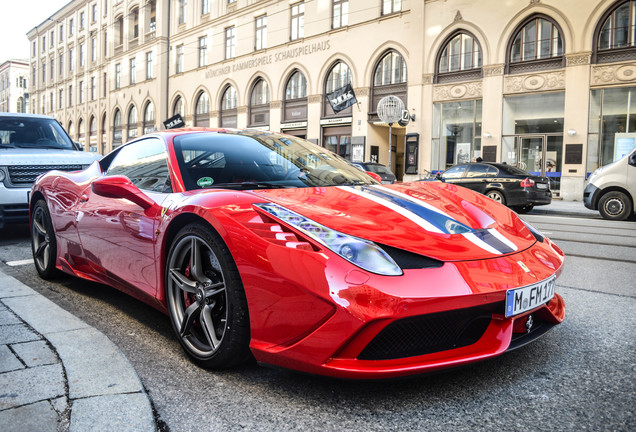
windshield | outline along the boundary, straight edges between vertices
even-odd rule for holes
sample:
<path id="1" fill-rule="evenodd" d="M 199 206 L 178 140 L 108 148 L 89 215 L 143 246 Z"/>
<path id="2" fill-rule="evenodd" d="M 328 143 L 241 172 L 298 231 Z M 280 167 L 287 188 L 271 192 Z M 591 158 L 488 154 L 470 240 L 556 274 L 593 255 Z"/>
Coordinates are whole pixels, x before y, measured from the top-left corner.
<path id="1" fill-rule="evenodd" d="M 44 148 L 65 149 L 74 150 L 74 146 L 68 136 L 56 120 L 48 118 L 24 117 L 15 116 L 17 117 L 4 117 L 0 118 L 0 148 Z"/>
<path id="2" fill-rule="evenodd" d="M 377 184 L 376 181 L 332 152 L 299 138 L 269 132 L 251 131 L 240 132 L 236 131 L 228 132 L 207 132 L 188 134 L 175 137 L 174 142 L 175 153 L 186 189 L 191 190 L 206 188 L 254 189 L 262 188 L 304 187 Z"/>

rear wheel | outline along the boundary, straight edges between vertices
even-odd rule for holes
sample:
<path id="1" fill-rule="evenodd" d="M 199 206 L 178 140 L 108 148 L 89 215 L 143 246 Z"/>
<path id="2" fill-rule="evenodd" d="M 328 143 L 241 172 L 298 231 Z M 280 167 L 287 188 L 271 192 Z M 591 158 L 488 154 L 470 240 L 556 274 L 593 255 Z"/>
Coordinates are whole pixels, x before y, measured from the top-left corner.
<path id="1" fill-rule="evenodd" d="M 31 241 L 33 258 L 37 272 L 42 278 L 47 279 L 55 277 L 58 273 L 56 266 L 57 246 L 56 239 L 48 207 L 45 200 L 41 199 L 36 202 L 33 209 L 31 219 Z"/>
<path id="2" fill-rule="evenodd" d="M 619 191 L 611 191 L 602 196 L 599 202 L 599 212 L 603 218 L 613 220 L 625 220 L 632 214 L 632 204 L 629 198 L 623 193 Z"/>
<path id="3" fill-rule="evenodd" d="M 242 363 L 249 357 L 249 316 L 245 295 L 238 271 L 229 251 L 218 234 L 208 227 L 199 223 L 193 223 L 183 228 L 177 235 L 169 251 L 166 273 L 166 300 L 174 330 L 181 344 L 189 355 L 200 365 L 207 368 L 226 368 Z"/>
<path id="4" fill-rule="evenodd" d="M 505 205 L 506 201 L 504 195 L 499 191 L 495 190 L 491 190 L 486 192 L 486 196 L 499 203 Z"/>

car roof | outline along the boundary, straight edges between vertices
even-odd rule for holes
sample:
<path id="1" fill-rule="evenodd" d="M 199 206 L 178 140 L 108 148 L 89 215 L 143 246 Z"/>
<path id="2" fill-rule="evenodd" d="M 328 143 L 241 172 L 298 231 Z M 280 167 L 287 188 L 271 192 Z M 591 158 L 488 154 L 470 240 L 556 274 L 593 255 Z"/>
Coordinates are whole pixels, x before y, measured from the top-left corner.
<path id="1" fill-rule="evenodd" d="M 52 119 L 55 120 L 55 118 L 51 116 L 37 114 L 23 113 L 22 113 L 0 112 L 0 117 L 26 118 Z"/>

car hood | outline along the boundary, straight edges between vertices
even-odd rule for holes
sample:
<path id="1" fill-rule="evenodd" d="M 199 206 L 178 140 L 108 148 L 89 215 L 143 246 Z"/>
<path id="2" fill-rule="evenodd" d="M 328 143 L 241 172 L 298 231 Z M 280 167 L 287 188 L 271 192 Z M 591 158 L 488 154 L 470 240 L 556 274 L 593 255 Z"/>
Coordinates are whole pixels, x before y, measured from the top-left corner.
<path id="1" fill-rule="evenodd" d="M 335 230 L 354 236 L 444 261 L 460 261 L 492 258 L 522 251 L 531 246 L 536 240 L 529 230 L 514 212 L 475 192 L 446 183 L 419 182 L 388 185 L 330 187 L 262 190 L 251 192 L 265 200 L 282 206 Z"/>
<path id="2" fill-rule="evenodd" d="M 72 150 L 58 149 L 30 148 L 0 148 L 0 155 L 2 159 L 1 165 L 17 166 L 34 165 L 89 165 L 96 160 L 101 159 L 102 155 L 92 152 L 85 152 Z"/>

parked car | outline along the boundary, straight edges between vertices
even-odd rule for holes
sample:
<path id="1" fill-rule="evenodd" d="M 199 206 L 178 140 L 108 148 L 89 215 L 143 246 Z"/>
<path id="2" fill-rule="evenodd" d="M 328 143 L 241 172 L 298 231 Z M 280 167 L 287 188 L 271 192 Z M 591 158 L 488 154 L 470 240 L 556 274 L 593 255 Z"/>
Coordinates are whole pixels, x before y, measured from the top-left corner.
<path id="1" fill-rule="evenodd" d="M 457 184 L 483 194 L 497 202 L 506 205 L 519 213 L 527 213 L 535 206 L 550 204 L 552 199 L 548 178 L 531 174 L 517 167 L 507 164 L 483 162 L 476 162 L 454 166 L 437 175 L 437 179 L 447 183 Z"/>
<path id="2" fill-rule="evenodd" d="M 51 170 L 73 171 L 85 169 L 101 155 L 79 151 L 64 129 L 53 117 L 29 114 L 0 113 L 0 228 L 9 223 L 28 222 L 28 203 L 32 184 L 39 175 Z"/>
<path id="3" fill-rule="evenodd" d="M 588 179 L 584 192 L 584 204 L 588 209 L 598 210 L 603 218 L 614 220 L 625 220 L 636 212 L 635 202 L 636 196 L 636 150 L 634 150 L 617 161 L 595 170 Z"/>
<path id="4" fill-rule="evenodd" d="M 194 129 L 157 132 L 129 142 L 79 173 L 51 172 L 37 179 L 31 199 L 32 247 L 37 272 L 45 279 L 60 271 L 120 288 L 169 315 L 177 340 L 196 363 L 209 369 L 234 366 L 253 356 L 258 362 L 312 373 L 347 378 L 389 378 L 459 366 L 500 355 L 534 340 L 564 320 L 565 301 L 555 292 L 555 281 L 562 271 L 563 251 L 510 210 L 467 189 L 439 182 L 382 185 L 337 155 L 300 138 L 260 131 Z"/>
<path id="5" fill-rule="evenodd" d="M 392 184 L 396 182 L 396 176 L 391 172 L 389 168 L 381 164 L 372 162 L 354 162 L 354 164 L 363 170 L 367 172 L 371 172 L 377 174 L 381 179 L 381 184 Z"/>

